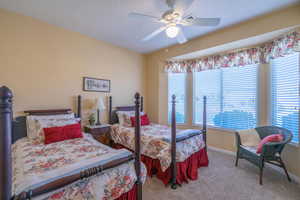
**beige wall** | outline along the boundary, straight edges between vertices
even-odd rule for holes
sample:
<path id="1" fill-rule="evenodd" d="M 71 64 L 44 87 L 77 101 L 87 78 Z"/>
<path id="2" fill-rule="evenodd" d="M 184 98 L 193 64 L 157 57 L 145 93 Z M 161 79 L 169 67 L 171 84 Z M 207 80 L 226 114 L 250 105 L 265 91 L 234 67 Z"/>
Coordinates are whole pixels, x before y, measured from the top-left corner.
<path id="1" fill-rule="evenodd" d="M 86 92 L 82 92 L 82 77 L 86 76 L 111 80 L 112 94 L 115 105 L 127 105 L 133 103 L 133 94 L 138 91 L 144 93 L 145 89 L 144 80 L 144 64 L 143 55 L 96 40 L 37 20 L 0 9 L 0 85 L 7 85 L 13 90 L 14 96 L 14 110 L 19 116 L 24 110 L 33 109 L 74 108 L 75 96 L 81 94 L 84 100 L 84 107 L 86 112 L 90 110 L 89 104 L 98 96 L 104 96 L 104 93 Z"/>
<path id="2" fill-rule="evenodd" d="M 192 40 L 182 45 L 177 45 L 154 52 L 146 55 L 146 67 L 147 76 L 146 80 L 147 108 L 149 115 L 153 121 L 166 124 L 167 120 L 167 75 L 163 72 L 163 68 L 165 60 L 178 56 L 196 51 L 202 50 L 231 42 L 244 39 L 266 33 L 300 24 L 300 4 L 296 6 L 290 7 L 283 10 L 274 12 L 270 14 L 253 19 L 206 35 Z M 209 129 L 208 134 L 208 145 L 219 148 L 231 151 L 235 151 L 235 145 L 233 132 L 216 129 Z M 289 146 L 285 149 L 284 158 L 287 162 L 288 168 L 292 173 L 300 177 L 300 147 Z M 268 122 L 267 115 L 268 109 L 267 103 L 268 97 L 264 94 L 267 87 L 267 79 L 262 82 L 259 91 L 263 105 L 259 108 L 261 112 L 260 119 L 260 124 L 265 124 Z M 184 127 L 191 127 L 192 123 L 191 116 L 188 116 L 188 124 Z M 192 101 L 190 97 L 188 100 L 188 110 L 192 109 Z M 260 74 L 267 73 L 266 68 L 262 66 Z M 192 113 L 191 110 L 187 113 Z"/>

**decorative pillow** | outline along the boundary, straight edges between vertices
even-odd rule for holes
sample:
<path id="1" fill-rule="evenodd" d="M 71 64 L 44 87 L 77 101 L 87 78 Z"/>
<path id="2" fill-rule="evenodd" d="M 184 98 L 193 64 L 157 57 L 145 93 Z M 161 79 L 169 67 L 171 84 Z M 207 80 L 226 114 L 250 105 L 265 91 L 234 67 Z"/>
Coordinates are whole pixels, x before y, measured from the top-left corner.
<path id="1" fill-rule="evenodd" d="M 32 139 L 37 139 L 41 141 L 41 142 L 44 141 L 44 130 L 42 129 L 46 128 L 62 126 L 78 123 L 79 123 L 79 120 L 75 118 L 71 119 L 45 119 L 35 120 L 35 129 L 34 136 L 32 133 L 31 138 Z"/>
<path id="2" fill-rule="evenodd" d="M 148 114 L 145 114 L 140 117 L 141 119 L 140 118 L 141 122 L 141 126 L 143 126 L 150 125 L 150 121 L 147 115 Z M 131 117 L 130 118 L 131 122 L 131 126 L 134 127 L 135 127 L 136 121 L 135 120 L 135 116 Z"/>
<path id="3" fill-rule="evenodd" d="M 27 131 L 27 136 L 31 139 L 32 139 L 36 138 L 38 133 L 37 132 L 36 124 L 36 120 L 40 120 L 55 119 L 74 119 L 75 117 L 74 113 L 69 113 L 71 114 L 54 115 L 42 115 L 44 116 L 31 115 L 26 117 Z"/>
<path id="4" fill-rule="evenodd" d="M 119 123 L 119 124 L 123 126 L 125 122 L 124 116 L 125 118 L 125 113 L 131 114 L 130 113 L 131 111 L 118 111 L 116 112 L 118 117 Z"/>
<path id="5" fill-rule="evenodd" d="M 263 148 L 263 145 L 270 142 L 279 142 L 283 141 L 284 138 L 283 138 L 282 134 L 274 134 L 270 135 L 262 139 L 258 146 L 256 153 L 261 153 Z"/>
<path id="6" fill-rule="evenodd" d="M 83 136 L 82 132 L 81 131 L 81 127 L 79 123 L 77 123 L 75 124 L 67 125 L 63 126 L 47 128 L 44 128 L 45 142 L 43 143 L 48 144 L 49 144 L 61 141 L 78 138 L 82 138 Z"/>
<path id="7" fill-rule="evenodd" d="M 123 125 L 124 126 L 130 127 L 131 125 L 131 119 L 130 121 L 131 117 L 135 116 L 135 112 L 133 111 L 126 113 L 123 114 L 123 120 L 124 118 Z"/>
<path id="8" fill-rule="evenodd" d="M 131 126 L 131 122 L 130 117 L 136 116 L 135 115 L 135 111 L 117 111 L 118 119 L 119 119 L 119 123 L 120 125 L 129 127 Z M 143 111 L 142 113 L 141 111 L 141 115 L 144 115 Z"/>

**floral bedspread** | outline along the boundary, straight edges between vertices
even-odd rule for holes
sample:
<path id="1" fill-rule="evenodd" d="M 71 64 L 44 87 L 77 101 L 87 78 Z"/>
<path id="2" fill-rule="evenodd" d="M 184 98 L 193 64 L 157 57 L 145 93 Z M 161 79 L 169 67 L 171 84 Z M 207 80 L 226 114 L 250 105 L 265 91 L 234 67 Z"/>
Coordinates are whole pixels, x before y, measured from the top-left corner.
<path id="1" fill-rule="evenodd" d="M 127 156 L 132 153 L 126 150 L 115 150 L 96 141 L 88 134 L 84 134 L 83 138 L 74 139 L 45 145 L 36 140 L 31 140 L 27 138 L 23 138 L 19 140 L 12 146 L 13 176 L 13 194 L 18 194 L 23 191 L 28 191 L 57 179 L 73 174 L 85 169 L 103 164 L 112 160 Z M 112 200 L 117 198 L 131 189 L 136 181 L 134 162 L 130 161 L 119 166 L 105 171 L 87 179 L 81 180 L 59 189 L 59 190 L 36 197 L 35 199 L 95 199 Z M 146 174 L 145 168 L 143 165 L 142 172 L 144 182 Z"/>
<path id="2" fill-rule="evenodd" d="M 158 159 L 160 162 L 163 172 L 170 166 L 171 162 L 171 144 L 166 140 L 170 140 L 171 134 L 171 129 L 167 126 L 152 123 L 147 126 L 141 126 L 141 153 L 154 159 Z M 181 162 L 186 160 L 189 156 L 205 147 L 205 144 L 203 140 L 202 135 L 198 135 L 193 137 L 177 143 L 176 154 L 176 158 L 177 162 Z M 122 145 L 130 149 L 134 150 L 134 128 L 132 127 L 123 126 L 116 124 L 112 126 L 111 136 L 114 142 Z M 177 128 L 177 135 L 183 133 L 183 130 Z"/>

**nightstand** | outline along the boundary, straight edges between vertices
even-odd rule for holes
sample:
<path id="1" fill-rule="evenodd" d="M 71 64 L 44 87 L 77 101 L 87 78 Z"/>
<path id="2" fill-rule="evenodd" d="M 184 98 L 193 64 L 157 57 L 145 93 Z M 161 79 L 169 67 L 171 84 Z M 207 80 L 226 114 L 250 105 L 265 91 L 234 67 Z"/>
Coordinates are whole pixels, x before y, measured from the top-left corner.
<path id="1" fill-rule="evenodd" d="M 107 124 L 102 124 L 104 125 L 93 125 L 95 126 L 88 125 L 84 127 L 84 131 L 87 133 L 89 133 L 98 141 L 106 145 L 110 145 L 110 141 L 111 141 L 110 137 L 110 133 L 111 125 Z"/>

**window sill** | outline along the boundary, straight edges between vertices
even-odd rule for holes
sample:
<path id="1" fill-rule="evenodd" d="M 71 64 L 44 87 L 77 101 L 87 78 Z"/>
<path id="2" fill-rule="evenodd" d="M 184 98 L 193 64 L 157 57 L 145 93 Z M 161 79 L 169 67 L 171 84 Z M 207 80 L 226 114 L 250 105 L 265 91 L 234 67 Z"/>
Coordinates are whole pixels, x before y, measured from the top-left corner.
<path id="1" fill-rule="evenodd" d="M 296 148 L 300 148 L 300 144 L 298 143 L 297 143 L 292 142 L 287 144 L 290 146 Z"/>
<path id="2" fill-rule="evenodd" d="M 188 126 L 188 124 L 186 123 L 176 123 L 176 126 Z M 168 122 L 168 126 L 171 126 L 173 124 L 169 123 Z"/>

